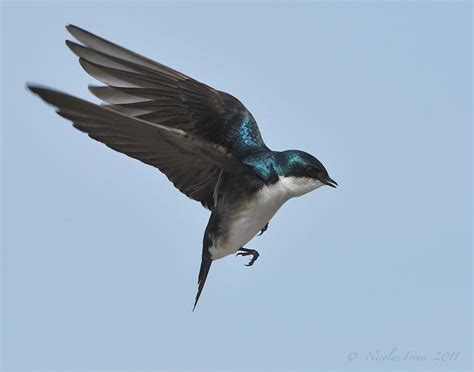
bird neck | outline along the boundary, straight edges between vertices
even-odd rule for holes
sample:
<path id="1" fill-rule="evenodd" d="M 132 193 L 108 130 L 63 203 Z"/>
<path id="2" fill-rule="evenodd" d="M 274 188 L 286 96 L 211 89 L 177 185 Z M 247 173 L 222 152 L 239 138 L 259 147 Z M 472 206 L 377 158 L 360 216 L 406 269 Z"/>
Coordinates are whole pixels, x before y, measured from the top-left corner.
<path id="1" fill-rule="evenodd" d="M 282 152 L 270 151 L 263 151 L 252 155 L 242 160 L 244 164 L 248 166 L 267 184 L 272 184 L 278 182 L 283 177 L 289 177 L 289 159 Z"/>

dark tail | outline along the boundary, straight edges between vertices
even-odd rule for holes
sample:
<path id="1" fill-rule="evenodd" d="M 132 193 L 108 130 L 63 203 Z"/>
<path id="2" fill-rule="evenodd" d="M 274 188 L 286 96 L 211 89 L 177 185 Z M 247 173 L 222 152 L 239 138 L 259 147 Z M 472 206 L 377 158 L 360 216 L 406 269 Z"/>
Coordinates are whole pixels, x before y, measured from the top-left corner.
<path id="1" fill-rule="evenodd" d="M 194 311 L 199 299 L 205 283 L 211 266 L 212 260 L 208 257 L 203 257 L 202 259 L 198 280 L 198 290 L 195 301 L 194 305 L 193 310 Z"/>

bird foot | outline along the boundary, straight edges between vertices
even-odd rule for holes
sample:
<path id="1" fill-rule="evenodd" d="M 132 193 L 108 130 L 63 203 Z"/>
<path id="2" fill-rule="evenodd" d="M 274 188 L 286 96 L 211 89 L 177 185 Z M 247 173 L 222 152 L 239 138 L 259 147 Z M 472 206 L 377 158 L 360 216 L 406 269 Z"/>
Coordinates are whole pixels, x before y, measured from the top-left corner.
<path id="1" fill-rule="evenodd" d="M 244 266 L 252 266 L 259 256 L 259 255 L 258 251 L 254 250 L 255 249 L 240 248 L 238 254 L 237 252 L 236 256 L 246 256 L 251 255 L 253 256 L 249 262 L 249 263 Z"/>
<path id="2" fill-rule="evenodd" d="M 262 235 L 268 228 L 269 224 L 268 221 L 266 224 L 260 231 L 257 235 L 258 236 Z"/>

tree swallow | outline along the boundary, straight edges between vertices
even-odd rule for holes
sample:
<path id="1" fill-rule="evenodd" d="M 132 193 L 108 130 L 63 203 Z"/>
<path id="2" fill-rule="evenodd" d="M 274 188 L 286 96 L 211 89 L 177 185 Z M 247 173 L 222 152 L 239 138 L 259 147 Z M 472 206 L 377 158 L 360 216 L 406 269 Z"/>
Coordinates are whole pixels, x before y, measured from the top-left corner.
<path id="1" fill-rule="evenodd" d="M 231 254 L 251 256 L 248 266 L 252 266 L 259 255 L 256 250 L 243 247 L 254 237 L 267 229 L 269 221 L 283 204 L 291 198 L 303 195 L 324 185 L 336 187 L 337 183 L 331 179 L 322 163 L 312 155 L 299 150 L 272 151 L 265 144 L 253 116 L 239 100 L 227 93 L 212 88 L 168 67 L 142 56 L 75 26 L 70 25 L 66 28 L 79 43 L 67 40 L 66 44 L 79 58 L 79 62 L 85 71 L 105 85 L 89 87 L 90 91 L 103 102 L 98 105 L 52 89 L 32 84 L 27 87 L 48 103 L 56 107 L 56 113 L 72 122 L 74 127 L 111 148 L 159 169 L 182 193 L 195 200 L 212 212 L 204 234 L 201 264 L 198 277 L 198 288 L 193 310 L 196 306 L 206 281 L 212 262 Z"/>

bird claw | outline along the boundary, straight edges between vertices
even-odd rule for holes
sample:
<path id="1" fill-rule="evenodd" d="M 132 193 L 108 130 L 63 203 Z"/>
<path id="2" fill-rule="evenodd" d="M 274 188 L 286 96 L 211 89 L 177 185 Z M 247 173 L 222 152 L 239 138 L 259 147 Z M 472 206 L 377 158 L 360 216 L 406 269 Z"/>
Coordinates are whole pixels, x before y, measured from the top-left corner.
<path id="1" fill-rule="evenodd" d="M 257 236 L 261 236 L 268 228 L 269 223 L 267 222 L 266 224 L 260 231 L 257 235 Z"/>
<path id="2" fill-rule="evenodd" d="M 246 256 L 251 255 L 253 256 L 247 265 L 246 263 L 245 266 L 252 266 L 257 259 L 258 259 L 259 255 L 258 251 L 251 249 L 247 249 L 243 250 L 243 248 L 241 251 L 236 254 L 236 256 Z"/>

